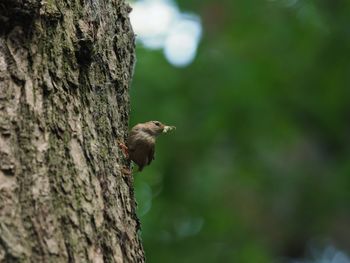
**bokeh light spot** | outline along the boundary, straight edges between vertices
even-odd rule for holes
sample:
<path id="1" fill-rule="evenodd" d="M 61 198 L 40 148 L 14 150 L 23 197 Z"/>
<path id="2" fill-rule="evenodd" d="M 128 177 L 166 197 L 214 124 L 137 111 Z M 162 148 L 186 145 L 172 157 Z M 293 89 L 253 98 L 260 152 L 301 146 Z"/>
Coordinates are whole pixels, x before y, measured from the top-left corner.
<path id="1" fill-rule="evenodd" d="M 163 49 L 166 59 L 173 65 L 179 67 L 187 66 L 194 60 L 201 37 L 202 29 L 201 23 L 198 15 L 181 13 L 173 1 L 167 0 L 144 0 L 142 1 L 138 1 L 132 4 L 133 10 L 130 15 L 132 25 L 137 36 L 137 40 L 143 44 L 146 48 L 155 50 L 159 49 Z"/>

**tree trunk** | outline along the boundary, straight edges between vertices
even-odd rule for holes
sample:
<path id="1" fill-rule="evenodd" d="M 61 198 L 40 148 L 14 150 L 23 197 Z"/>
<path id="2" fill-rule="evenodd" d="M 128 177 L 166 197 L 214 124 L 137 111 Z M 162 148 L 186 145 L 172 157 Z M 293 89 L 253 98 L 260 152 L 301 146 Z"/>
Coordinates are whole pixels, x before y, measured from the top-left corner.
<path id="1" fill-rule="evenodd" d="M 135 61 L 134 38 L 128 16 L 131 8 L 121 0 L 0 0 L 0 262 L 144 262 L 144 252 L 138 236 L 139 225 L 135 212 L 132 177 L 122 176 L 121 167 L 126 163 L 115 140 L 126 140 L 129 114 L 129 98 L 128 91 Z"/>

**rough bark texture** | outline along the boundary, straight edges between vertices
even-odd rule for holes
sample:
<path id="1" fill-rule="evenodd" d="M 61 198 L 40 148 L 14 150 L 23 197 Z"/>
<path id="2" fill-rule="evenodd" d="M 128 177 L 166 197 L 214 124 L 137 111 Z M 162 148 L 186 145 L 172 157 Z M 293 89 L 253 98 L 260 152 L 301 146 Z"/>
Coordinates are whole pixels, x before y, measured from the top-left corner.
<path id="1" fill-rule="evenodd" d="M 115 140 L 125 140 L 128 125 L 129 103 L 128 89 L 134 67 L 134 36 L 128 18 L 130 7 L 122 0 L 0 0 L 0 262 L 144 262 L 144 254 L 138 235 L 139 224 L 136 215 L 131 177 L 123 177 L 120 171 L 124 160 Z"/>

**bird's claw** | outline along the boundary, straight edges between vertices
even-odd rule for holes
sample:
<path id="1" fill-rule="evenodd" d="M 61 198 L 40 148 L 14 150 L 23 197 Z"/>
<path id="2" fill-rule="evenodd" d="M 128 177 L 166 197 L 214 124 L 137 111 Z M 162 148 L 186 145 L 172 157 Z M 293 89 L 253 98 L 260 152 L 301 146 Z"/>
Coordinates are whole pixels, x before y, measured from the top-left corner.
<path id="1" fill-rule="evenodd" d="M 121 170 L 122 174 L 128 176 L 130 176 L 132 174 L 131 170 L 127 169 L 129 168 L 123 167 Z"/>
<path id="2" fill-rule="evenodd" d="M 123 155 L 124 155 L 124 157 L 128 159 L 129 158 L 128 147 L 123 143 L 119 141 L 117 141 L 118 145 L 122 151 Z"/>

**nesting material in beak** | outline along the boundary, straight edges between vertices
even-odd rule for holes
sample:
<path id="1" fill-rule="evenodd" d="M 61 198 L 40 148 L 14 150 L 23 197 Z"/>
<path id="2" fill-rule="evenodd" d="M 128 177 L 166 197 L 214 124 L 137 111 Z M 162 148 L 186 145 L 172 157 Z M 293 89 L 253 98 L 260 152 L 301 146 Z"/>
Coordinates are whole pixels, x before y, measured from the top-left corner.
<path id="1" fill-rule="evenodd" d="M 176 127 L 174 126 L 165 126 L 163 130 L 163 133 L 168 133 L 168 132 L 176 129 Z"/>

